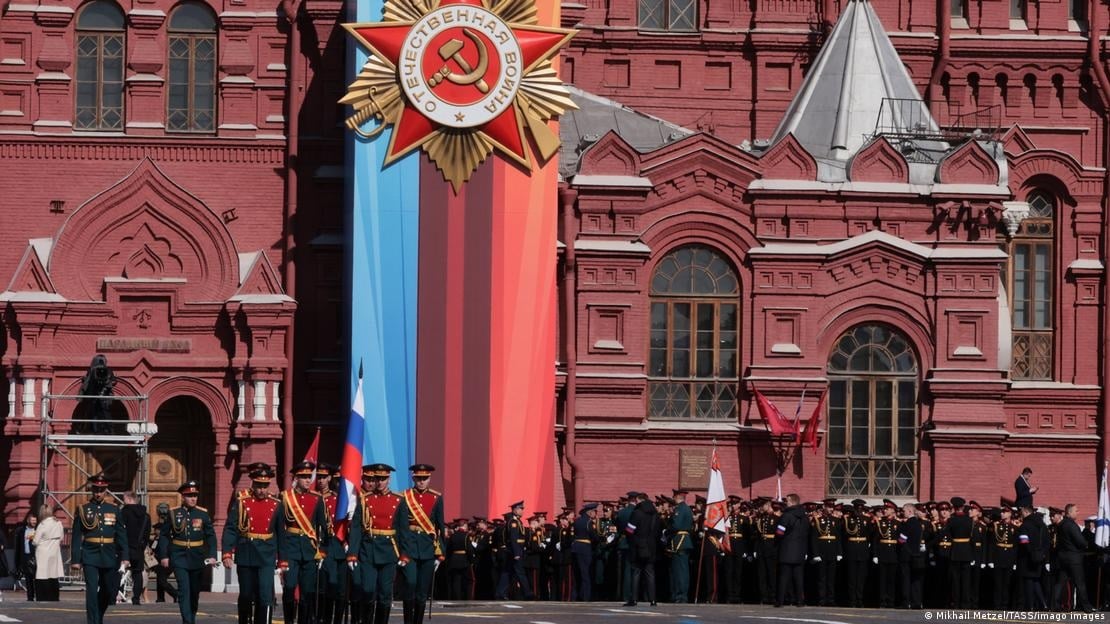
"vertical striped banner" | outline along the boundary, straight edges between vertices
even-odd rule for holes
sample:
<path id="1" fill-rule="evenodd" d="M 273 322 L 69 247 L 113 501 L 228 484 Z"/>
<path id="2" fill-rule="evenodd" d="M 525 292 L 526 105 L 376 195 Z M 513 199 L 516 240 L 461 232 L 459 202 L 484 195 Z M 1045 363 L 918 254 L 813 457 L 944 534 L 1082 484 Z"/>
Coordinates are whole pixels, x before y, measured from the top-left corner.
<path id="1" fill-rule="evenodd" d="M 420 186 L 419 153 L 411 154 L 383 169 L 382 165 L 392 132 L 391 128 L 369 141 L 348 133 L 349 240 L 348 257 L 350 264 L 350 389 L 356 388 L 358 361 L 365 365 L 364 385 L 365 419 L 363 458 L 366 463 L 385 462 L 396 467 L 401 478 L 394 481 L 394 488 L 407 487 L 406 470 L 413 461 L 415 430 L 417 272 L 418 265 Z M 382 21 L 382 0 L 357 0 L 350 22 Z M 367 52 L 349 41 L 348 83 L 365 63 Z"/>

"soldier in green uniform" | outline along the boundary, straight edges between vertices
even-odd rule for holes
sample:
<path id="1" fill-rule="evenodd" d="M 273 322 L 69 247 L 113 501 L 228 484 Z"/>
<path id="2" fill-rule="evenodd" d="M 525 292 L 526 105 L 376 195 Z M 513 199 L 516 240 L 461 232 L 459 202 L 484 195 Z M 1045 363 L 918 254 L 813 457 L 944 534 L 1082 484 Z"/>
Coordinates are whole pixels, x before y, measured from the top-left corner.
<path id="1" fill-rule="evenodd" d="M 316 600 L 319 589 L 318 570 L 324 558 L 328 531 L 326 505 L 321 495 L 313 489 L 316 465 L 309 461 L 301 461 L 290 470 L 295 484 L 281 493 L 282 521 L 278 523 L 278 539 L 281 558 L 278 564 L 283 573 L 283 614 L 287 624 L 298 621 L 304 624 L 316 624 Z M 299 601 L 295 598 L 299 589 Z"/>
<path id="2" fill-rule="evenodd" d="M 222 538 L 224 566 L 230 568 L 234 558 L 240 590 L 238 601 L 238 624 L 269 624 L 274 597 L 274 577 L 275 563 L 279 555 L 277 535 L 278 524 L 283 514 L 279 500 L 267 491 L 274 473 L 267 465 L 253 467 L 250 473 L 251 490 L 236 493 L 230 507 Z"/>
<path id="3" fill-rule="evenodd" d="M 410 472 L 414 487 L 404 491 L 397 513 L 398 536 L 403 565 L 402 573 L 406 581 L 403 594 L 404 623 L 409 624 L 422 624 L 428 599 L 431 595 L 435 571 L 444 559 L 443 546 L 445 525 L 442 494 L 428 487 L 435 467 L 421 463 L 410 466 Z"/>
<path id="4" fill-rule="evenodd" d="M 672 600 L 676 603 L 684 603 L 688 602 L 690 578 L 690 561 L 689 554 L 693 547 L 693 543 L 690 534 L 693 528 L 693 513 L 687 502 L 688 491 L 684 489 L 677 489 L 673 491 L 675 506 L 670 526 L 669 541 L 669 549 L 672 554 L 671 565 L 671 586 L 673 591 Z"/>
<path id="5" fill-rule="evenodd" d="M 189 480 L 178 488 L 183 500 L 182 505 L 170 511 L 168 520 L 161 525 L 157 548 L 159 561 L 163 567 L 172 568 L 177 582 L 179 594 L 178 602 L 183 624 L 195 624 L 201 584 L 201 573 L 204 567 L 216 565 L 216 538 L 212 521 L 207 510 L 197 506 L 199 487 L 196 481 Z"/>
<path id="6" fill-rule="evenodd" d="M 389 488 L 390 475 L 395 469 L 389 465 L 380 463 L 363 466 L 363 491 L 359 493 L 356 507 L 351 521 L 347 557 L 348 565 L 353 572 L 352 583 L 360 588 L 351 604 L 351 621 L 355 623 L 388 624 L 392 604 L 394 580 L 400 555 L 397 537 L 397 511 L 402 499 Z"/>
<path id="7" fill-rule="evenodd" d="M 83 568 L 86 585 L 86 615 L 88 624 L 101 624 L 108 606 L 114 603 L 120 580 L 120 573 L 129 567 L 126 529 L 120 522 L 120 508 L 114 504 L 106 501 L 108 482 L 102 473 L 91 478 L 89 483 L 92 493 L 92 500 L 78 508 L 73 524 L 72 545 L 72 567 Z"/>

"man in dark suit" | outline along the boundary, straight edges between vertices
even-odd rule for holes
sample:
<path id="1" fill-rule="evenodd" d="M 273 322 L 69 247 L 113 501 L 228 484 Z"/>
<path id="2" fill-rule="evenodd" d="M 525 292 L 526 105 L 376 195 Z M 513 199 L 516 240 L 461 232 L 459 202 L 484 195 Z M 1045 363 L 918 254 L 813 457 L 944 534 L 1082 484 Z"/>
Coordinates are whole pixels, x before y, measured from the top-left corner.
<path id="1" fill-rule="evenodd" d="M 1077 595 L 1076 606 L 1085 612 L 1092 613 L 1094 609 L 1087 596 L 1084 568 L 1084 554 L 1087 548 L 1087 543 L 1076 521 L 1078 514 L 1078 506 L 1072 502 L 1065 506 L 1064 516 L 1057 529 L 1058 563 L 1060 567 L 1060 573 L 1069 580 Z"/>
<path id="2" fill-rule="evenodd" d="M 635 492 L 635 496 L 630 498 L 635 507 L 625 528 L 628 538 L 631 569 L 630 593 L 624 606 L 635 606 L 640 594 L 641 580 L 643 581 L 648 599 L 652 606 L 656 605 L 655 566 L 662 530 L 662 526 L 656 509 L 646 494 Z"/>
<path id="3" fill-rule="evenodd" d="M 138 504 L 134 493 L 129 492 L 124 495 L 124 505 L 121 512 L 122 520 L 127 532 L 129 550 L 127 555 L 130 565 L 133 583 L 132 603 L 138 606 L 143 592 L 146 573 L 145 568 L 145 552 L 149 539 L 151 528 L 151 523 L 149 515 L 145 506 Z"/>
<path id="4" fill-rule="evenodd" d="M 1028 507 L 1033 508 L 1033 495 L 1040 489 L 1036 486 L 1031 486 L 1029 482 L 1033 472 L 1030 467 L 1025 467 L 1022 471 L 1021 475 L 1015 480 L 1015 506 L 1019 508 L 1024 507 Z"/>
<path id="5" fill-rule="evenodd" d="M 804 573 L 803 566 L 808 554 L 810 526 L 797 494 L 788 494 L 785 500 L 787 506 L 775 529 L 778 543 L 779 582 L 775 606 L 781 608 L 788 595 L 795 605 L 802 606 L 804 598 Z"/>

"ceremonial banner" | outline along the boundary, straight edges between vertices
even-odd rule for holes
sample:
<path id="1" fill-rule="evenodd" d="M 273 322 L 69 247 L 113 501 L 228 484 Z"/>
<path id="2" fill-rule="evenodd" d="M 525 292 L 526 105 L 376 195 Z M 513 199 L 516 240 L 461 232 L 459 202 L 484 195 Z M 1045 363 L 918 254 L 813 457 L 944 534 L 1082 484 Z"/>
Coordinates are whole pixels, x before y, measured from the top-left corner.
<path id="1" fill-rule="evenodd" d="M 555 241 L 558 135 L 552 120 L 573 104 L 554 70 L 554 55 L 573 33 L 559 28 L 555 1 L 389 0 L 384 7 L 360 3 L 355 23 L 344 25 L 368 56 L 355 58 L 356 74 L 343 101 L 353 108 L 346 125 L 356 134 L 353 205 L 352 358 L 373 355 L 381 366 L 366 368 L 367 428 L 385 424 L 389 446 L 373 447 L 370 460 L 408 466 L 414 447 L 421 461 L 437 464 L 446 492 L 447 513 L 495 513 L 521 497 L 542 508 L 552 504 L 554 483 Z M 379 399 L 371 385 L 376 374 L 385 374 Z"/>
<path id="2" fill-rule="evenodd" d="M 730 519 L 728 514 L 727 499 L 723 482 L 723 478 L 716 449 L 714 447 L 711 462 L 710 479 L 708 484 L 706 509 L 705 513 L 704 526 L 727 534 L 730 526 Z M 721 543 L 726 551 L 730 551 L 730 540 L 724 538 Z"/>

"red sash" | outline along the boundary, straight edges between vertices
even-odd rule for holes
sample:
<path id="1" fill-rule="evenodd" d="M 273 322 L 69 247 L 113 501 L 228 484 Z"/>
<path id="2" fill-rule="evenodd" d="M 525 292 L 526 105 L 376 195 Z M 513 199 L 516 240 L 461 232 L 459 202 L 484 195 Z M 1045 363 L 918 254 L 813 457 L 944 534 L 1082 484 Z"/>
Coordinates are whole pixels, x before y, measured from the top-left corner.
<path id="1" fill-rule="evenodd" d="M 318 549 L 318 538 L 312 525 L 292 490 L 287 490 L 282 492 L 283 501 L 296 523 L 310 541 L 314 549 Z"/>

